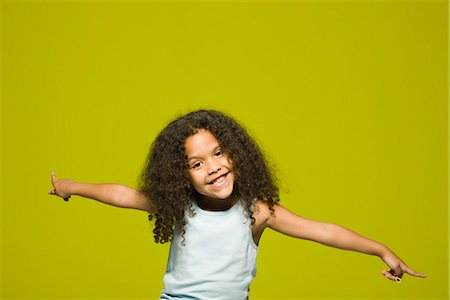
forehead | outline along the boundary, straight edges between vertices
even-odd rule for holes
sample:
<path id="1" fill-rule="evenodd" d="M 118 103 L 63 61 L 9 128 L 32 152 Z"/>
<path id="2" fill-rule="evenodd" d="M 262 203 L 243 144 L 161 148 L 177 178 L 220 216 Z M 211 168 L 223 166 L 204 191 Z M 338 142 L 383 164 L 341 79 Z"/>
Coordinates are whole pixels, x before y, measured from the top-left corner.
<path id="1" fill-rule="evenodd" d="M 188 157 L 196 156 L 202 154 L 202 152 L 207 152 L 212 151 L 220 145 L 217 140 L 211 132 L 203 129 L 201 129 L 195 134 L 187 138 L 185 142 L 185 152 Z"/>

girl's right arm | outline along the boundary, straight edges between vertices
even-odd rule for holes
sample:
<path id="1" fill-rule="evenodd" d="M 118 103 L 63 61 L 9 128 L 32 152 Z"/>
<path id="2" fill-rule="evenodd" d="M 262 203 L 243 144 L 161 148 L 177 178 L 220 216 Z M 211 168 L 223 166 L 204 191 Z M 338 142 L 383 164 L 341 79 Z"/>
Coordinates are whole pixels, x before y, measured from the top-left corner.
<path id="1" fill-rule="evenodd" d="M 50 194 L 65 198 L 72 196 L 70 195 L 75 195 L 96 200 L 103 203 L 114 206 L 124 208 L 129 208 L 141 210 L 148 212 L 151 212 L 151 202 L 142 191 L 119 184 L 96 184 L 75 182 L 75 181 L 64 179 L 56 179 L 55 173 L 51 172 L 51 181 L 54 189 L 47 192 Z"/>

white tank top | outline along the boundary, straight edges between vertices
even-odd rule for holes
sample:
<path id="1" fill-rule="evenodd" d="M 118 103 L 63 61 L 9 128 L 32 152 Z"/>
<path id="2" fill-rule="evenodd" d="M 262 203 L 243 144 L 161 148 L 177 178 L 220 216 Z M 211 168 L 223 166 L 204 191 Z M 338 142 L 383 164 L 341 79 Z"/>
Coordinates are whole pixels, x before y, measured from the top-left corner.
<path id="1" fill-rule="evenodd" d="M 164 289 L 159 299 L 243 300 L 247 299 L 250 284 L 256 273 L 256 266 L 257 246 L 252 239 L 251 220 L 239 200 L 234 206 L 225 211 L 205 211 L 194 202 L 195 216 L 191 217 L 186 211 L 185 239 L 184 243 L 179 231 L 175 231 L 170 250 L 166 273 L 164 277 Z"/>

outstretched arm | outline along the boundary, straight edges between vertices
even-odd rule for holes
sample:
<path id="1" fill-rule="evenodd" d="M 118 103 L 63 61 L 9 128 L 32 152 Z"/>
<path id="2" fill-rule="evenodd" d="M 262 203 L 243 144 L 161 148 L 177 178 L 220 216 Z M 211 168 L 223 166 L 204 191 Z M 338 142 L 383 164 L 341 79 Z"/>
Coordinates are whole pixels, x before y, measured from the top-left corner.
<path id="1" fill-rule="evenodd" d="M 48 191 L 49 194 L 55 195 L 63 198 L 67 198 L 73 195 L 79 196 L 96 200 L 103 203 L 114 206 L 124 208 L 130 208 L 151 212 L 151 202 L 141 191 L 119 184 L 101 184 L 81 183 L 66 179 L 57 179 L 53 171 L 51 174 L 51 182 L 53 186 L 53 190 Z"/>
<path id="2" fill-rule="evenodd" d="M 339 225 L 315 221 L 301 217 L 291 212 L 287 209 L 280 205 L 274 205 L 274 214 L 271 214 L 266 204 L 258 201 L 257 205 L 259 208 L 260 214 L 265 220 L 265 226 L 289 236 L 313 241 L 341 249 L 355 251 L 380 257 L 387 265 L 391 269 L 388 271 L 384 270 L 382 273 L 386 278 L 399 282 L 404 273 L 418 277 L 426 277 L 426 276 L 411 269 L 387 247 L 380 243 L 362 236 L 354 232 Z"/>

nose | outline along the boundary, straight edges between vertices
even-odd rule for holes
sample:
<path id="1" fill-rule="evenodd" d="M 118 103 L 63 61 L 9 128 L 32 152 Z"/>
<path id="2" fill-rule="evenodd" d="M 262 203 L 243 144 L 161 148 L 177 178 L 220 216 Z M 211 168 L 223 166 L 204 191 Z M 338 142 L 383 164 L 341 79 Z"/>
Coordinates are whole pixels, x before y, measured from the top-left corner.
<path id="1" fill-rule="evenodd" d="M 208 164 L 208 175 L 210 175 L 216 173 L 221 170 L 220 166 L 215 162 L 212 162 Z"/>

